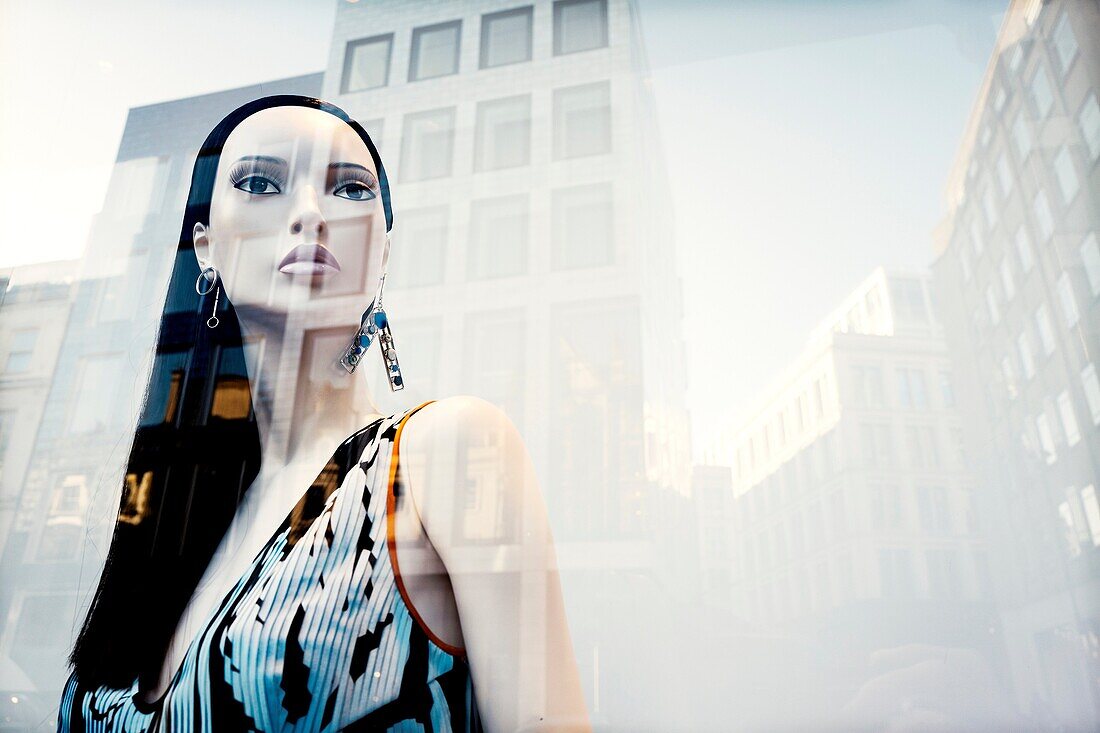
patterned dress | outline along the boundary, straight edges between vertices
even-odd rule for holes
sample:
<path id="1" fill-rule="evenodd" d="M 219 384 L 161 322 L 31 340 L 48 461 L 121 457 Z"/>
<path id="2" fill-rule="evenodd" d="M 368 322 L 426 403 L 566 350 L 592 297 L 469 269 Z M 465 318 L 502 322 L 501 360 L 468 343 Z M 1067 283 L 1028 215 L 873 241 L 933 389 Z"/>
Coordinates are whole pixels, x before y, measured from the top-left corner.
<path id="1" fill-rule="evenodd" d="M 481 731 L 470 672 L 463 650 L 446 644 L 428 632 L 409 602 L 394 560 L 393 510 L 402 485 L 397 479 L 399 435 L 408 417 L 430 401 L 404 412 L 376 420 L 343 442 L 312 485 L 196 635 L 162 699 L 149 705 L 137 700 L 138 681 L 129 688 L 85 687 L 72 673 L 64 688 L 58 719 L 58 731 L 120 733 L 167 731 Z"/>

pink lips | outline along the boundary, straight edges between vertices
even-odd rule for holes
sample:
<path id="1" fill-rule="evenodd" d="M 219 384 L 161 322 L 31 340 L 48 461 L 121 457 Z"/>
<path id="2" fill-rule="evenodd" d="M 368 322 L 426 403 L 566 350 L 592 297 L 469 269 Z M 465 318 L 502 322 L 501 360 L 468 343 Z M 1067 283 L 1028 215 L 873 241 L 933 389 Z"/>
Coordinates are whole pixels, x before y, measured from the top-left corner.
<path id="1" fill-rule="evenodd" d="M 339 272 L 341 268 L 337 259 L 328 249 L 319 244 L 305 244 L 294 247 L 280 262 L 278 268 L 280 272 L 288 274 L 324 274 L 330 272 Z"/>

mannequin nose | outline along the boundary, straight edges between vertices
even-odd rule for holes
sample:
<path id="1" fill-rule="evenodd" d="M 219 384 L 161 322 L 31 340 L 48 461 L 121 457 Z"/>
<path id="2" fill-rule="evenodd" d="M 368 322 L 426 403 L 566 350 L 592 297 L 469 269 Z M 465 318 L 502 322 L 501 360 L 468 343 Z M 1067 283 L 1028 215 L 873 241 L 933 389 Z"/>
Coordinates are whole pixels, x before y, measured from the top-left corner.
<path id="1" fill-rule="evenodd" d="M 325 234 L 327 225 L 318 205 L 316 193 L 311 186 L 301 188 L 290 222 L 289 228 L 291 233 L 296 235 L 305 232 L 307 236 L 315 236 L 319 237 Z"/>

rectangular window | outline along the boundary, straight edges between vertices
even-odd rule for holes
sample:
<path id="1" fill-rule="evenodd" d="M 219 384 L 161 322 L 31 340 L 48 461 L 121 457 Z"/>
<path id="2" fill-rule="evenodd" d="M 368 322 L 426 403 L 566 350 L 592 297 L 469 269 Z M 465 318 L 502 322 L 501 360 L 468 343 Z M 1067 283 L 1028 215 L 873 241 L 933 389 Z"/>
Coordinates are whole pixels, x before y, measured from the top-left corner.
<path id="1" fill-rule="evenodd" d="M 1029 339 L 1026 332 L 1022 332 L 1017 339 L 1017 346 L 1020 360 L 1025 378 L 1030 380 L 1034 376 L 1035 370 L 1033 357 Z"/>
<path id="2" fill-rule="evenodd" d="M 34 351 L 38 336 L 38 328 L 16 330 L 12 335 L 5 365 L 5 374 L 16 374 L 28 371 L 32 364 Z"/>
<path id="3" fill-rule="evenodd" d="M 910 551 L 906 549 L 879 549 L 880 587 L 882 598 L 908 598 L 913 596 L 914 576 Z"/>
<path id="4" fill-rule="evenodd" d="M 1091 415 L 1094 424 L 1100 425 L 1100 380 L 1093 364 L 1089 363 L 1081 372 L 1080 376 L 1083 390 Z"/>
<path id="5" fill-rule="evenodd" d="M 527 259 L 529 232 L 529 210 L 527 193 L 480 200 L 471 203 L 469 246 L 467 276 L 471 279 L 496 278 L 524 274 L 527 270 Z"/>
<path id="6" fill-rule="evenodd" d="M 444 205 L 401 212 L 401 225 L 394 232 L 387 278 L 387 286 L 392 285 L 397 288 L 437 285 L 443 282 L 448 249 L 449 208 Z"/>
<path id="7" fill-rule="evenodd" d="M 1057 401 L 1058 411 L 1061 420 L 1068 447 L 1071 447 L 1080 441 L 1081 436 L 1073 407 L 1071 398 L 1068 391 L 1064 391 L 1059 394 Z"/>
<path id="8" fill-rule="evenodd" d="M 1100 295 L 1100 247 L 1095 233 L 1090 232 L 1085 238 L 1079 249 L 1083 267 L 1093 296 Z"/>
<path id="9" fill-rule="evenodd" d="M 1020 160 L 1021 164 L 1025 162 L 1031 151 L 1032 147 L 1031 134 L 1024 114 L 1020 111 L 1017 115 L 1012 127 L 1012 134 Z"/>
<path id="10" fill-rule="evenodd" d="M 1077 123 L 1089 153 L 1090 159 L 1094 160 L 1100 156 L 1100 106 L 1094 93 L 1088 96 L 1077 116 Z"/>
<path id="11" fill-rule="evenodd" d="M 577 86 L 555 89 L 553 95 L 553 159 L 562 159 L 607 153 L 611 150 L 611 124 L 610 83 L 605 81 Z"/>
<path id="12" fill-rule="evenodd" d="M 1044 355 L 1049 356 L 1055 349 L 1055 340 L 1048 309 L 1044 303 L 1037 308 L 1035 315 L 1035 319 L 1042 349 Z"/>
<path id="13" fill-rule="evenodd" d="M 951 408 L 955 406 L 955 400 L 952 373 L 941 371 L 939 374 L 939 380 L 942 404 L 946 408 Z"/>
<path id="14" fill-rule="evenodd" d="M 402 140 L 401 163 L 401 178 L 405 181 L 414 181 L 431 179 L 449 176 L 452 172 L 453 150 L 454 146 L 455 108 L 451 107 L 409 114 L 405 116 Z"/>
<path id="15" fill-rule="evenodd" d="M 987 226 L 990 230 L 995 226 L 998 220 L 998 212 L 994 198 L 992 186 L 987 185 L 982 196 L 982 203 L 983 211 L 986 221 Z"/>
<path id="16" fill-rule="evenodd" d="M 1025 228 L 1022 225 L 1017 231 L 1015 237 L 1015 243 L 1017 252 L 1020 259 L 1021 267 L 1022 272 L 1026 274 L 1032 268 L 1033 264 L 1032 250 L 1030 242 L 1030 238 Z"/>
<path id="17" fill-rule="evenodd" d="M 1014 183 L 1014 179 L 1008 159 L 1008 155 L 1004 152 L 999 155 L 996 166 L 998 182 L 1001 190 L 1002 196 L 1007 196 L 1012 190 Z"/>
<path id="18" fill-rule="evenodd" d="M 68 429 L 69 433 L 84 433 L 102 430 L 115 426 L 124 416 L 119 401 L 121 381 L 124 372 L 122 354 L 85 357 L 79 361 L 74 397 L 71 402 Z"/>
<path id="19" fill-rule="evenodd" d="M 999 309 L 997 305 L 996 297 L 993 285 L 991 283 L 986 290 L 986 301 L 990 316 L 991 321 L 993 325 L 999 324 L 1000 316 Z"/>
<path id="20" fill-rule="evenodd" d="M 474 171 L 482 171 L 526 165 L 530 162 L 531 117 L 531 96 L 526 94 L 481 102 L 477 104 L 475 137 Z"/>
<path id="21" fill-rule="evenodd" d="M 612 264 L 614 257 L 612 188 L 609 182 L 554 190 L 552 196 L 552 240 L 551 269 L 559 270 L 602 266 Z"/>
<path id="22" fill-rule="evenodd" d="M 1011 301 L 1015 294 L 1015 284 L 1008 258 L 1006 257 L 1001 260 L 999 269 L 1006 302 Z"/>
<path id="23" fill-rule="evenodd" d="M 1080 495 L 1083 509 L 1092 542 L 1094 546 L 1100 546 L 1100 505 L 1098 502 L 1095 487 L 1091 484 L 1080 490 Z"/>
<path id="24" fill-rule="evenodd" d="M 1050 427 L 1049 420 L 1044 412 L 1036 417 L 1036 428 L 1039 438 L 1039 446 L 1047 464 L 1053 464 L 1057 459 L 1057 455 L 1053 438 L 1053 434 Z"/>
<path id="25" fill-rule="evenodd" d="M 1077 323 L 1079 318 L 1079 314 L 1074 294 L 1068 273 L 1063 272 L 1057 283 L 1057 289 L 1061 308 L 1067 328 L 1073 328 Z"/>
<path id="26" fill-rule="evenodd" d="M 1054 161 L 1054 170 L 1065 205 L 1070 203 L 1076 195 L 1079 189 L 1079 181 L 1072 157 L 1067 146 L 1063 145 Z"/>
<path id="27" fill-rule="evenodd" d="M 387 86 L 389 78 L 393 38 L 393 33 L 350 41 L 346 46 L 341 86 L 341 93 L 347 93 Z"/>
<path id="28" fill-rule="evenodd" d="M 1001 366 L 1001 370 L 1005 383 L 1006 390 L 1010 399 L 1014 399 L 1018 394 L 1018 389 L 1016 379 L 1016 374 L 1011 359 L 1007 356 L 1002 359 Z"/>
<path id="29" fill-rule="evenodd" d="M 1033 209 L 1041 239 L 1044 243 L 1052 236 L 1054 228 L 1054 221 L 1046 194 L 1040 190 L 1036 195 L 1033 201 Z"/>
<path id="30" fill-rule="evenodd" d="M 409 68 L 408 81 L 413 81 L 434 78 L 458 73 L 461 29 L 461 19 L 448 22 L 415 28 L 412 35 L 412 54 Z"/>
<path id="31" fill-rule="evenodd" d="M 480 65 L 482 69 L 529 61 L 532 57 L 533 6 L 526 6 L 482 15 L 481 20 L 480 53 Z"/>
<path id="32" fill-rule="evenodd" d="M 969 250 L 965 246 L 961 246 L 958 250 L 959 253 L 960 269 L 963 276 L 964 282 L 969 282 L 971 277 L 971 271 Z"/>
<path id="33" fill-rule="evenodd" d="M 1053 95 L 1049 78 L 1041 62 L 1037 67 L 1029 85 L 1031 99 L 1036 119 L 1042 120 L 1049 114 L 1053 105 Z"/>
<path id="34" fill-rule="evenodd" d="M 553 7 L 554 55 L 562 55 L 608 46 L 608 21 L 606 0 L 557 0 Z"/>
<path id="35" fill-rule="evenodd" d="M 1064 11 L 1052 34 L 1052 38 L 1059 64 L 1060 72 L 1064 76 L 1078 53 L 1078 46 L 1069 21 L 1069 14 Z"/>

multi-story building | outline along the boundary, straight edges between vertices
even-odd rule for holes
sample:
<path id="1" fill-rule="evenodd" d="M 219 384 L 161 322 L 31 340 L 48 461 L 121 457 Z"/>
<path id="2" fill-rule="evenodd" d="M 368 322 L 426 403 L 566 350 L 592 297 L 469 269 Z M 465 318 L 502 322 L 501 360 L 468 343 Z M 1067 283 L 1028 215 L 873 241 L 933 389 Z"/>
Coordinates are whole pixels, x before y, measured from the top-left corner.
<path id="1" fill-rule="evenodd" d="M 979 512 L 989 532 L 991 571 L 1017 704 L 1047 708 L 1060 724 L 1094 729 L 1100 719 L 1100 451 L 1100 133 L 1100 10 L 1096 2 L 1027 0 L 1011 4 L 946 186 L 947 215 L 938 232 L 935 273 L 967 427 L 968 451 L 975 469 Z"/>
<path id="2" fill-rule="evenodd" d="M 933 314 L 929 276 L 876 270 L 817 329 L 806 347 L 748 419 L 718 438 L 708 452 L 709 462 L 732 466 L 732 575 L 730 604 L 738 621 L 758 629 L 824 640 L 834 662 L 861 665 L 870 649 L 906 643 L 938 643 L 963 631 L 971 645 L 986 651 L 989 644 L 982 619 L 986 559 L 973 508 L 973 487 L 960 446 L 961 436 L 953 374 L 940 323 Z"/>
<path id="3" fill-rule="evenodd" d="M 123 466 L 151 362 L 151 347 L 197 146 L 220 117 L 249 98 L 289 92 L 318 96 L 342 106 L 371 133 L 390 175 L 395 215 L 386 302 L 407 388 L 391 394 L 381 368 L 362 367 L 380 411 L 396 411 L 430 398 L 463 393 L 479 395 L 503 407 L 526 438 L 553 521 L 581 672 L 595 718 L 642 721 L 671 703 L 655 693 L 668 687 L 635 640 L 654 626 L 652 594 L 677 554 L 660 546 L 661 528 L 686 517 L 690 464 L 680 320 L 682 309 L 667 191 L 636 10 L 628 0 L 542 0 L 534 3 L 381 1 L 338 4 L 330 61 L 324 73 L 134 109 L 130 112 L 105 208 L 95 224 L 69 327 L 72 369 L 55 374 L 14 526 L 5 543 L 0 644 L 33 681 L 44 704 L 54 704 L 69 639 L 52 631 L 79 622 L 76 604 L 93 587 L 114 520 L 121 476 L 103 466 Z M 347 341 L 373 291 L 373 282 L 356 289 L 316 291 L 308 313 L 291 313 L 284 339 L 280 381 L 307 378 L 311 358 Z M 513 528 L 478 521 L 456 528 L 471 545 L 514 541 Z M 277 395 L 273 418 L 294 426 L 299 406 L 291 389 Z M 81 498 L 68 506 L 63 538 L 49 510 L 56 492 Z M 466 457 L 469 477 L 492 463 L 491 447 L 480 446 Z M 607 684 L 630 675 L 632 685 Z"/>
<path id="4" fill-rule="evenodd" d="M 39 327 L 33 356 L 41 417 L 21 413 L 10 443 L 27 449 L 22 477 L 3 477 L 5 503 L 10 499 L 12 516 L 0 535 L 0 658 L 4 671 L 0 701 L 0 730 L 25 730 L 52 716 L 67 672 L 64 661 L 90 592 L 95 586 L 117 514 L 122 475 L 153 356 L 153 341 L 176 248 L 193 165 L 202 139 L 227 112 L 254 97 L 280 93 L 319 94 L 322 74 L 312 75 L 130 109 L 102 211 L 95 217 L 85 253 L 76 266 L 65 265 L 57 275 L 71 278 L 71 283 L 12 287 L 3 305 L 2 333 L 12 333 L 12 344 L 29 343 L 22 330 Z M 5 401 L 15 376 L 4 374 L 0 394 Z M 8 368 L 24 358 L 18 351 L 8 356 Z"/>
<path id="5" fill-rule="evenodd" d="M 681 292 L 672 243 L 669 201 L 636 10 L 627 0 L 340 3 L 323 93 L 362 122 L 377 142 L 392 179 L 395 220 L 386 300 L 408 387 L 392 399 L 379 370 L 368 370 L 377 397 L 390 400 L 472 392 L 504 407 L 523 434 L 537 470 L 554 526 L 567 596 L 584 599 L 571 616 L 581 672 L 595 715 L 626 721 L 665 701 L 609 682 L 653 667 L 630 640 L 646 634 L 645 608 L 652 609 L 653 578 L 668 557 L 658 538 L 689 490 L 690 465 L 681 334 Z M 359 297 L 334 301 L 334 317 L 350 324 L 363 305 Z M 503 540 L 509 528 L 500 527 L 498 536 L 470 536 L 470 541 Z"/>

